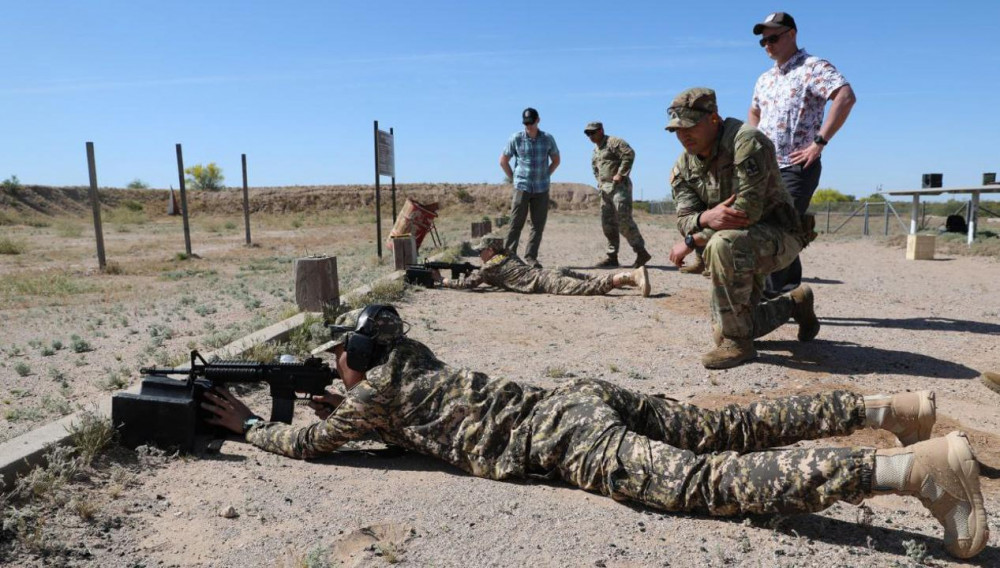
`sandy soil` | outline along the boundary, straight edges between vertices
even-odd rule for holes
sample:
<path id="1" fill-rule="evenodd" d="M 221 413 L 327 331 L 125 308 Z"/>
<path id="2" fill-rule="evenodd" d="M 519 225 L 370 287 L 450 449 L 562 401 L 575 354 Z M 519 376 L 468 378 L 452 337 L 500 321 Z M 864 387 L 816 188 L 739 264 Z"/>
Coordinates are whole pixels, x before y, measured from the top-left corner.
<path id="1" fill-rule="evenodd" d="M 937 566 L 955 565 L 940 545 L 940 527 L 915 499 L 877 497 L 860 507 L 843 503 L 817 515 L 724 519 L 667 514 L 625 505 L 563 485 L 538 482 L 504 483 L 475 478 L 427 457 L 396 453 L 373 444 L 350 448 L 322 460 L 303 462 L 268 454 L 233 439 L 195 459 L 136 459 L 133 453 L 116 459 L 136 473 L 124 492 L 109 492 L 109 482 L 97 475 L 78 489 L 99 507 L 91 521 L 67 511 L 54 513 L 45 530 L 64 546 L 58 554 L 41 556 L 16 549 L 8 559 L 13 565 L 212 566 L 385 565 L 396 562 L 417 566 L 880 566 L 909 564 L 907 541 L 925 545 Z M 698 357 L 710 347 L 707 280 L 668 268 L 666 255 L 677 234 L 662 218 L 642 216 L 640 226 L 652 250 L 653 298 L 645 299 L 628 290 L 597 298 L 530 296 L 501 292 L 415 291 L 400 307 L 414 337 L 428 344 L 446 362 L 549 387 L 576 377 L 601 377 L 633 389 L 711 406 L 842 387 L 868 393 L 934 389 L 939 400 L 938 436 L 958 427 L 968 431 L 984 467 L 984 487 L 989 511 L 1000 510 L 1000 398 L 975 380 L 980 370 L 1000 367 L 1000 312 L 991 294 L 1000 278 L 1000 263 L 989 258 L 947 257 L 927 262 L 907 262 L 902 250 L 864 241 L 818 242 L 803 253 L 808 282 L 814 287 L 823 328 L 816 342 L 799 344 L 790 325 L 759 341 L 760 360 L 729 371 L 705 371 Z M 551 215 L 539 259 L 544 264 L 586 269 L 604 249 L 596 213 Z M 973 565 L 1000 566 L 1000 525 L 993 516 L 991 544 Z M 891 437 L 865 430 L 850 437 L 820 443 L 890 446 Z M 267 398 L 255 393 L 251 404 L 266 413 Z M 232 506 L 233 519 L 219 514 Z M 301 411 L 297 423 L 311 420 Z"/>

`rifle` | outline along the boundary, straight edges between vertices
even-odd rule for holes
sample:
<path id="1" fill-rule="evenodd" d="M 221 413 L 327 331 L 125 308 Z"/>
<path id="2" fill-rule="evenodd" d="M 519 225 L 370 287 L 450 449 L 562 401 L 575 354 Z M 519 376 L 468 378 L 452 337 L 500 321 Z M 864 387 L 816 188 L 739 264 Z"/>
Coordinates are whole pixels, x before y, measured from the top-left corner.
<path id="1" fill-rule="evenodd" d="M 164 446 L 178 446 L 188 451 L 192 450 L 195 433 L 205 433 L 208 426 L 203 420 L 209 416 L 201 407 L 205 391 L 221 385 L 268 382 L 272 399 L 271 421 L 291 423 L 297 392 L 305 392 L 308 396 L 322 394 L 338 375 L 327 363 L 316 357 L 311 357 L 300 363 L 262 363 L 246 361 L 218 361 L 208 362 L 196 351 L 192 351 L 190 369 L 176 369 L 148 367 L 139 370 L 144 376 L 139 393 L 118 393 L 112 399 L 112 421 L 119 427 L 123 445 L 134 447 L 149 440 Z M 171 379 L 168 375 L 188 375 L 185 381 Z"/>
<path id="2" fill-rule="evenodd" d="M 473 271 L 481 268 L 468 262 L 462 263 L 454 263 L 430 261 L 422 264 L 417 264 L 407 265 L 405 279 L 406 283 L 423 285 L 431 289 L 435 284 L 432 273 L 433 270 L 450 270 L 452 279 L 457 279 L 463 274 L 467 276 Z"/>

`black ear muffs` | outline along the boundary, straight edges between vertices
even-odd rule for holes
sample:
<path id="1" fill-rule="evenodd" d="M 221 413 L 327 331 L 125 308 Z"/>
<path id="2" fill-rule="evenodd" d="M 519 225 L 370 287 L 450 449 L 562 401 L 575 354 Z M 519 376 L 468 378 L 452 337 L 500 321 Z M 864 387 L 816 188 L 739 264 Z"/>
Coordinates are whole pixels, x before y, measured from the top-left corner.
<path id="1" fill-rule="evenodd" d="M 376 342 L 371 338 L 359 332 L 356 332 L 351 335 L 346 344 L 347 362 L 348 367 L 357 371 L 363 372 L 368 370 L 376 350 Z"/>
<path id="2" fill-rule="evenodd" d="M 401 320 L 396 309 L 391 305 L 373 304 L 366 307 L 360 314 L 356 328 L 349 338 L 346 344 L 347 364 L 350 368 L 360 372 L 366 372 L 383 353 L 386 346 L 385 339 L 396 339 L 383 337 L 387 333 L 394 336 L 402 330 Z M 395 320 L 400 323 L 399 328 L 393 331 L 380 329 L 379 322 L 379 317 L 384 311 L 395 316 Z"/>

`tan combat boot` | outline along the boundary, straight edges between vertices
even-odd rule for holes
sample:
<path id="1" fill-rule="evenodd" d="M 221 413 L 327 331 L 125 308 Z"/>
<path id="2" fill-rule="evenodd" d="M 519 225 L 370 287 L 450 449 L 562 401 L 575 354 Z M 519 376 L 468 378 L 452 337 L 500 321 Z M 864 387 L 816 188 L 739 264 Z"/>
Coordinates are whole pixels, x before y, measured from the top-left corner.
<path id="1" fill-rule="evenodd" d="M 643 266 L 634 270 L 617 274 L 614 278 L 618 280 L 621 286 L 636 286 L 644 297 L 648 297 L 650 293 L 650 287 L 647 267 Z"/>
<path id="2" fill-rule="evenodd" d="M 739 339 L 723 338 L 719 346 L 702 356 L 702 362 L 704 367 L 710 369 L 726 369 L 734 367 L 757 357 L 757 353 L 754 348 L 752 339 Z"/>
<path id="3" fill-rule="evenodd" d="M 701 274 L 705 272 L 706 266 L 702 256 L 695 254 L 695 261 L 691 264 L 687 264 L 679 268 L 679 272 L 687 274 Z"/>
<path id="4" fill-rule="evenodd" d="M 965 433 L 955 431 L 946 436 L 922 442 L 906 448 L 876 451 L 873 492 L 916 496 L 944 528 L 944 544 L 949 553 L 959 558 L 967 559 L 977 555 L 986 545 L 989 533 L 979 480 L 979 466 Z"/>
<path id="5" fill-rule="evenodd" d="M 988 371 L 984 371 L 980 377 L 981 382 L 988 388 L 997 393 L 1000 394 L 1000 373 L 997 373 Z"/>
<path id="6" fill-rule="evenodd" d="M 865 396 L 866 426 L 871 428 L 888 430 L 896 436 L 900 445 L 905 446 L 929 439 L 936 419 L 936 398 L 933 392 L 926 390 L 892 395 L 881 395 Z"/>
<path id="7" fill-rule="evenodd" d="M 820 328 L 820 324 L 816 316 L 814 309 L 814 298 L 812 290 L 808 285 L 803 284 L 790 292 L 789 295 L 794 303 L 792 316 L 799 325 L 798 336 L 799 341 L 809 341 L 815 338 L 818 334 Z"/>

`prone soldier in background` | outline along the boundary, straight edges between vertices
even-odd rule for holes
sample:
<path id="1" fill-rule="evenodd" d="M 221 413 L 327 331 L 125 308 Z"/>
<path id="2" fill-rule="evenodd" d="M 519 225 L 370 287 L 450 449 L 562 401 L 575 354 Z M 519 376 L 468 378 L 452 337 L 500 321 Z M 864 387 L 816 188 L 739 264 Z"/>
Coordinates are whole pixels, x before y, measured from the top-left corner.
<path id="1" fill-rule="evenodd" d="M 435 278 L 443 287 L 459 289 L 472 289 L 484 284 L 519 293 L 544 293 L 560 295 L 576 295 L 585 296 L 606 294 L 615 288 L 638 287 L 643 297 L 648 297 L 650 293 L 649 275 L 645 265 L 629 271 L 597 276 L 592 276 L 564 269 L 548 269 L 531 267 L 504 247 L 504 238 L 487 235 L 475 248 L 483 262 L 482 267 L 463 278 L 455 279 L 442 277 L 439 273 L 435 273 Z"/>
<path id="2" fill-rule="evenodd" d="M 665 511 L 706 513 L 711 515 L 780 514 L 821 511 L 839 501 L 858 503 L 871 495 L 892 494 L 917 497 L 943 526 L 945 549 L 962 559 L 977 555 L 986 545 L 989 533 L 979 480 L 979 467 L 967 437 L 959 432 L 928 440 L 936 417 L 935 397 L 930 391 L 869 396 L 843 391 L 783 398 L 708 410 L 663 397 L 634 392 L 601 380 L 584 378 L 551 390 L 488 376 L 471 370 L 452 367 L 439 360 L 428 347 L 403 335 L 404 324 L 391 306 L 370 306 L 338 317 L 331 348 L 346 394 L 314 396 L 314 410 L 321 421 L 305 427 L 262 421 L 225 388 L 207 394 L 211 422 L 245 436 L 247 441 L 265 450 L 298 459 L 334 453 L 343 444 L 375 433 L 386 443 L 440 459 L 475 476 L 499 480 L 533 477 L 558 478 L 583 489 Z M 828 436 L 843 436 L 866 427 L 891 431 L 903 447 L 886 450 L 856 447 L 773 448 Z"/>

